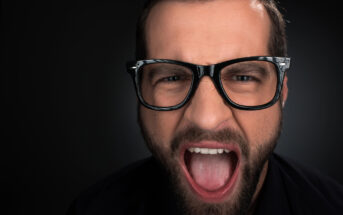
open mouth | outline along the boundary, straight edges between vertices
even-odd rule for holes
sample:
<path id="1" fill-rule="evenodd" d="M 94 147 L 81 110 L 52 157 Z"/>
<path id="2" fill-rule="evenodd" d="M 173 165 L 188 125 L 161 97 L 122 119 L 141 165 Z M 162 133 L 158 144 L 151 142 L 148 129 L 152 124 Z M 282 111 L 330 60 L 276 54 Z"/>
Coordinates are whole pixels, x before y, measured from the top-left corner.
<path id="1" fill-rule="evenodd" d="M 202 199 L 208 202 L 215 202 L 220 201 L 225 197 L 230 194 L 236 181 L 239 170 L 240 152 L 236 145 L 224 144 L 216 142 L 202 142 L 200 143 L 193 143 L 187 144 L 182 147 L 180 155 L 181 155 L 182 167 L 184 173 L 193 191 Z"/>

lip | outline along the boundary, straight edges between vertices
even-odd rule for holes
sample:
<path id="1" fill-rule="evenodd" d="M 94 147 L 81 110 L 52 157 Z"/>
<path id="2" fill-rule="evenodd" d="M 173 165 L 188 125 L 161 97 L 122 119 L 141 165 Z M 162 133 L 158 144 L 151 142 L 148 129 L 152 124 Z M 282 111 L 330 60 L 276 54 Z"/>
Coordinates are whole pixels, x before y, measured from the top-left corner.
<path id="1" fill-rule="evenodd" d="M 200 141 L 202 142 L 190 143 L 185 144 L 181 147 L 180 156 L 181 166 L 189 184 L 192 189 L 203 201 L 208 202 L 219 202 L 232 193 L 234 185 L 236 184 L 237 179 L 240 169 L 240 164 L 241 156 L 240 151 L 236 144 L 224 144 L 219 142 L 209 141 Z M 191 147 L 208 148 L 220 148 L 227 149 L 231 151 L 235 152 L 238 159 L 234 172 L 229 181 L 225 186 L 219 189 L 214 191 L 210 191 L 206 190 L 201 187 L 194 181 L 189 172 L 185 163 L 184 156 L 186 150 Z"/>

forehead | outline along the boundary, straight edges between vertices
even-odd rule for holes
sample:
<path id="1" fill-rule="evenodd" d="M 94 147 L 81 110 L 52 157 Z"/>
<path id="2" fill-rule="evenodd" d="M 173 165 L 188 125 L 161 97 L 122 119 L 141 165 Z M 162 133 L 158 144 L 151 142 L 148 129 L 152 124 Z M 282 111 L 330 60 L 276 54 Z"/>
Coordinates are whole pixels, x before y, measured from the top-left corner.
<path id="1" fill-rule="evenodd" d="M 180 60 L 201 64 L 210 64 L 234 58 L 257 55 L 267 55 L 270 23 L 269 17 L 262 4 L 255 0 L 216 0 L 212 1 L 163 1 L 154 6 L 151 10 L 146 22 L 145 28 L 147 47 L 147 54 L 148 58 L 164 58 Z"/>

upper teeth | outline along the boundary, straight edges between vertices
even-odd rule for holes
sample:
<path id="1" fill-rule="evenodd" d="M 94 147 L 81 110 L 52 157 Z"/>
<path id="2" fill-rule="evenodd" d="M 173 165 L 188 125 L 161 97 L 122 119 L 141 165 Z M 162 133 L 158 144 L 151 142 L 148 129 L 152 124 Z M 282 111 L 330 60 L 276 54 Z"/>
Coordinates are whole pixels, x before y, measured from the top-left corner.
<path id="1" fill-rule="evenodd" d="M 223 152 L 228 153 L 231 151 L 227 149 L 218 148 L 220 149 L 207 148 L 203 148 L 191 147 L 192 148 L 188 148 L 188 151 L 192 153 L 196 153 L 205 154 L 222 154 Z"/>

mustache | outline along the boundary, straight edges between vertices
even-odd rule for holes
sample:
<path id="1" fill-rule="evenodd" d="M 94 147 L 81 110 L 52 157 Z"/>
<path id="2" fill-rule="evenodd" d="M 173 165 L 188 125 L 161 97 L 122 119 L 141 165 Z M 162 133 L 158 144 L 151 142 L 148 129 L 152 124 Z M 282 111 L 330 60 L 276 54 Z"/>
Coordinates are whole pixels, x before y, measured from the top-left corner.
<path id="1" fill-rule="evenodd" d="M 180 146 L 188 142 L 213 141 L 224 143 L 230 143 L 237 144 L 241 150 L 242 155 L 246 157 L 248 156 L 248 142 L 245 137 L 233 129 L 229 128 L 225 128 L 221 130 L 217 131 L 211 131 L 202 129 L 194 125 L 191 125 L 185 129 L 175 135 L 171 142 L 171 150 L 172 154 L 175 154 Z"/>

